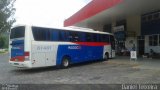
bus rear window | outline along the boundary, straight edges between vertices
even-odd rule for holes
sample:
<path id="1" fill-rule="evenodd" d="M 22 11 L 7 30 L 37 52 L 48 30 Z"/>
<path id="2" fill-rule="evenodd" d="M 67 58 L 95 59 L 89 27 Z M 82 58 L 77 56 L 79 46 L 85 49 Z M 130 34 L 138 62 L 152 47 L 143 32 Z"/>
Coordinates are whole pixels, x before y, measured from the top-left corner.
<path id="1" fill-rule="evenodd" d="M 21 27 L 16 27 L 12 29 L 11 28 L 11 32 L 10 39 L 19 38 L 20 38 L 24 37 L 25 31 L 25 27 L 23 26 L 19 26 Z"/>

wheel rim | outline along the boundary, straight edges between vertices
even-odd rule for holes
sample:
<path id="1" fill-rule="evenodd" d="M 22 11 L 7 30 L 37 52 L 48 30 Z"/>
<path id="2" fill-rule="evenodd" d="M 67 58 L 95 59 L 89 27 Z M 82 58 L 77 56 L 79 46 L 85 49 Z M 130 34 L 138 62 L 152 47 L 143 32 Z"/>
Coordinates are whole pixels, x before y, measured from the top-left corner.
<path id="1" fill-rule="evenodd" d="M 68 59 L 64 59 L 63 64 L 64 67 L 67 67 L 69 64 Z"/>

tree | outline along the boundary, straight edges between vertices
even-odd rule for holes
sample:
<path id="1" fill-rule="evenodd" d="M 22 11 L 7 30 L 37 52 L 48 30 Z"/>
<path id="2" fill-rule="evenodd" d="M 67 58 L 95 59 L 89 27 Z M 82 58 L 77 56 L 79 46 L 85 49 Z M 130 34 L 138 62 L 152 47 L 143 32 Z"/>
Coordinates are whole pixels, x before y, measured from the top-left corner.
<path id="1" fill-rule="evenodd" d="M 14 17 L 15 11 L 15 7 L 14 9 L 13 5 L 15 1 L 16 0 L 0 0 L 0 35 L 4 32 L 5 32 L 9 31 L 12 25 L 15 21 Z"/>
<path id="2" fill-rule="evenodd" d="M 5 44 L 5 38 L 1 36 L 0 39 L 0 49 L 3 48 L 4 48 Z"/>

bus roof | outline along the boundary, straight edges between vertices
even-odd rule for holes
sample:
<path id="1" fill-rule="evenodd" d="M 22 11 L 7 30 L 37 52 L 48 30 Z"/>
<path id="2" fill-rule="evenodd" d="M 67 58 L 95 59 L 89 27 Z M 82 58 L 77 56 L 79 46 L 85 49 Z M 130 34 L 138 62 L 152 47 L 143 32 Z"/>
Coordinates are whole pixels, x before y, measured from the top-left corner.
<path id="1" fill-rule="evenodd" d="M 114 35 L 112 34 L 107 32 L 97 31 L 93 30 L 95 29 L 85 28 L 73 26 L 67 27 L 57 27 L 43 26 L 31 25 L 27 25 L 19 24 L 12 27 L 12 28 L 21 26 L 34 27 L 46 28 L 57 29 L 61 30 L 74 31 L 84 32 L 95 33 L 103 34 L 107 34 Z"/>

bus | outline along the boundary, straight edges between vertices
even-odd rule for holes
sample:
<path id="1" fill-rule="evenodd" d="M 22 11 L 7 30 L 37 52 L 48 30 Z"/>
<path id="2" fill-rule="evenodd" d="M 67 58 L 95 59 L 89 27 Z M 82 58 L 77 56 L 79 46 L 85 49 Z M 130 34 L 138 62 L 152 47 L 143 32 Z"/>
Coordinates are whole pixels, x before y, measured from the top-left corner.
<path id="1" fill-rule="evenodd" d="M 113 35 L 109 33 L 91 30 L 91 29 L 65 27 L 67 28 L 55 28 L 38 26 L 28 25 L 17 25 L 12 28 L 10 32 L 9 48 L 10 56 L 9 62 L 12 66 L 28 68 L 33 68 L 51 66 L 61 66 L 65 68 L 66 68 L 72 64 L 91 61 L 98 60 L 106 60 L 109 58 L 114 58 L 115 56 L 115 40 Z"/>

